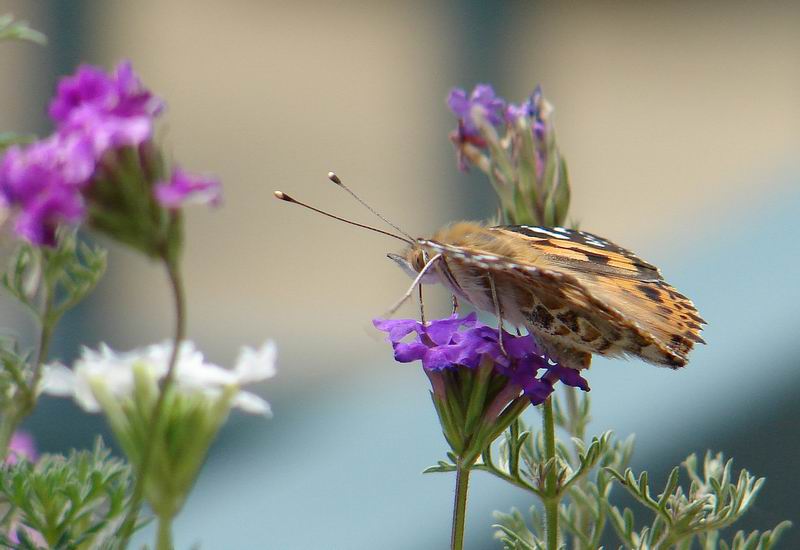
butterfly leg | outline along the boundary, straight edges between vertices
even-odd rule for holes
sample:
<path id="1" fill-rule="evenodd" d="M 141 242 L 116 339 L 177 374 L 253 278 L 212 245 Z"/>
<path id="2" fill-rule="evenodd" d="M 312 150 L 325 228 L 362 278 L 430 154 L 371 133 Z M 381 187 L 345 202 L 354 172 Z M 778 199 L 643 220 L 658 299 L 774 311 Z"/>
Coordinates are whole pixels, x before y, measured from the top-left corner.
<path id="1" fill-rule="evenodd" d="M 498 340 L 500 348 L 504 355 L 508 355 L 505 349 L 503 341 L 503 335 L 504 331 L 502 306 L 498 298 L 496 287 L 491 273 L 487 273 L 487 275 L 489 282 L 496 315 L 499 323 L 498 334 Z"/>
<path id="2" fill-rule="evenodd" d="M 426 322 L 424 308 L 423 292 L 423 288 L 422 284 L 419 284 L 418 287 L 419 300 L 420 314 L 420 320 L 423 326 L 425 326 Z"/>
<path id="3" fill-rule="evenodd" d="M 441 254 L 437 254 L 429 260 L 420 271 L 404 295 L 389 309 L 385 315 L 385 317 L 391 317 L 400 307 L 407 300 L 413 295 L 414 290 L 417 285 L 421 285 L 421 281 L 425 274 L 442 256 Z"/>
<path id="4" fill-rule="evenodd" d="M 454 293 L 452 296 L 452 315 L 456 315 L 458 313 L 459 303 L 456 295 Z"/>

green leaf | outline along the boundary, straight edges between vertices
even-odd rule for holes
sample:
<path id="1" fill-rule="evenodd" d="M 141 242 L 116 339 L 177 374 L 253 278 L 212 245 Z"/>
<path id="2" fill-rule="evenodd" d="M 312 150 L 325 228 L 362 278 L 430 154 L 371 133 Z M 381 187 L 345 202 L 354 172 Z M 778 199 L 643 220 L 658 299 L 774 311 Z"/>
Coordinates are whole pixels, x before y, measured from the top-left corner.
<path id="1" fill-rule="evenodd" d="M 47 40 L 44 34 L 31 28 L 26 21 L 15 21 L 12 15 L 4 15 L 0 17 L 0 41 L 5 40 L 19 40 L 30 41 L 42 45 L 46 44 Z"/>
<path id="2" fill-rule="evenodd" d="M 110 540 L 108 531 L 120 521 L 129 493 L 131 477 L 130 468 L 120 460 L 113 458 L 99 438 L 93 451 L 73 451 L 66 457 L 58 455 L 43 455 L 35 465 L 24 461 L 0 470 L 0 493 L 15 510 L 20 522 L 43 536 L 53 548 L 78 548 L 81 544 L 85 548 L 103 548 Z"/>

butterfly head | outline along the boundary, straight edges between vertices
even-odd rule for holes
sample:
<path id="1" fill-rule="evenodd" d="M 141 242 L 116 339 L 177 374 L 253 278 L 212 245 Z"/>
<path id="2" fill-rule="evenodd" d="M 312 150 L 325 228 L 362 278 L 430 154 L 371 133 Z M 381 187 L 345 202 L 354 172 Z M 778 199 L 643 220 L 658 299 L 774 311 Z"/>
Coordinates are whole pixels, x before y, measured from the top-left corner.
<path id="1" fill-rule="evenodd" d="M 430 260 L 432 256 L 419 242 L 409 245 L 402 255 L 390 253 L 386 255 L 398 264 L 410 277 L 415 278 L 423 270 Z M 421 279 L 421 283 L 430 284 L 438 282 L 438 273 L 433 269 L 428 269 Z"/>

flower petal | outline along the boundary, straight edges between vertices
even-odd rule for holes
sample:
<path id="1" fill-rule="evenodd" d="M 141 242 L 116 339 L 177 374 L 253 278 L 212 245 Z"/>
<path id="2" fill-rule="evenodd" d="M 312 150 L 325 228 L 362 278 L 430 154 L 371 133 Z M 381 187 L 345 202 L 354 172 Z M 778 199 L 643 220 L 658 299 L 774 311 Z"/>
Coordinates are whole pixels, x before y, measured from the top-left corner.
<path id="1" fill-rule="evenodd" d="M 240 385 L 244 385 L 255 382 L 259 382 L 275 376 L 276 372 L 275 364 L 277 353 L 276 344 L 272 341 L 267 341 L 258 349 L 246 346 L 241 349 L 233 370 L 237 376 Z"/>

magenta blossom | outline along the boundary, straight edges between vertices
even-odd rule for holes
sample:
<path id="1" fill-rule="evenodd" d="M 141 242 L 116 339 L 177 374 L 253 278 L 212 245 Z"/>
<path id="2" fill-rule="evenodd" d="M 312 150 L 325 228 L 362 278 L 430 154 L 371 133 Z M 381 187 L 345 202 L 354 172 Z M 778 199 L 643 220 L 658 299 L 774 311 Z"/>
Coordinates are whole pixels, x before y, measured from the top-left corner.
<path id="1" fill-rule="evenodd" d="M 515 336 L 503 331 L 503 351 L 499 342 L 500 330 L 480 323 L 475 312 L 463 318 L 454 315 L 447 319 L 435 320 L 424 325 L 414 320 L 374 320 L 374 325 L 380 330 L 387 332 L 397 361 L 405 363 L 420 360 L 425 371 L 436 372 L 463 367 L 474 369 L 486 359 L 492 360 L 494 372 L 506 378 L 511 385 L 517 388 L 517 394 L 523 392 L 534 405 L 542 403 L 553 391 L 556 381 L 588 391 L 588 384 L 578 371 L 554 364 L 541 353 L 530 335 Z M 543 375 L 536 378 L 541 370 Z"/>
<path id="2" fill-rule="evenodd" d="M 80 135 L 54 134 L 48 138 L 23 147 L 13 146 L 8 149 L 0 164 L 0 201 L 4 206 L 18 211 L 14 226 L 16 233 L 34 244 L 52 246 L 55 242 L 56 229 L 59 225 L 77 223 L 82 219 L 85 210 L 81 190 L 87 183 L 95 168 L 95 164 L 91 144 Z"/>
<path id="3" fill-rule="evenodd" d="M 209 204 L 217 207 L 221 201 L 221 186 L 219 180 L 190 174 L 176 167 L 169 180 L 156 183 L 154 190 L 155 198 L 164 208 L 177 209 L 188 203 L 203 204 Z"/>
<path id="4" fill-rule="evenodd" d="M 5 462 L 8 464 L 15 464 L 20 460 L 26 460 L 30 462 L 35 462 L 38 457 L 35 442 L 32 436 L 26 432 L 22 431 L 16 431 L 12 436 L 9 446 L 8 453 Z"/>
<path id="5" fill-rule="evenodd" d="M 141 117 L 154 118 L 163 111 L 163 102 L 144 87 L 132 68 L 131 62 L 127 60 L 120 63 L 113 73 L 109 74 L 99 67 L 88 65 L 81 65 L 73 75 L 62 78 L 58 84 L 55 97 L 51 100 L 48 111 L 52 119 L 59 125 L 68 123 L 77 111 L 88 108 L 107 115 L 126 118 Z"/>
<path id="6" fill-rule="evenodd" d="M 88 65 L 81 65 L 74 75 L 62 78 L 58 85 L 56 95 L 51 101 L 48 113 L 56 123 L 59 132 L 78 133 L 88 137 L 93 145 L 96 158 L 100 159 L 109 149 L 125 146 L 138 146 L 151 138 L 155 119 L 163 110 L 163 102 L 143 86 L 132 68 L 130 61 L 122 61 L 112 74 L 108 74 L 100 68 Z"/>
<path id="7" fill-rule="evenodd" d="M 214 180 L 190 176 L 176 169 L 169 182 L 155 182 L 162 177 L 161 153 L 153 142 L 155 118 L 163 111 L 163 102 L 144 87 L 128 61 L 124 61 L 110 74 L 97 67 L 82 65 L 74 74 L 61 79 L 49 107 L 49 113 L 57 127 L 51 136 L 27 146 L 9 148 L 0 162 L 0 204 L 10 209 L 16 234 L 35 245 L 55 246 L 57 228 L 62 225 L 76 225 L 84 221 L 88 213 L 91 226 L 129 244 L 135 244 L 153 254 L 152 243 L 164 238 L 164 229 L 156 226 L 160 218 L 152 215 L 153 210 L 162 207 L 176 209 L 188 202 L 218 204 L 221 186 Z"/>

